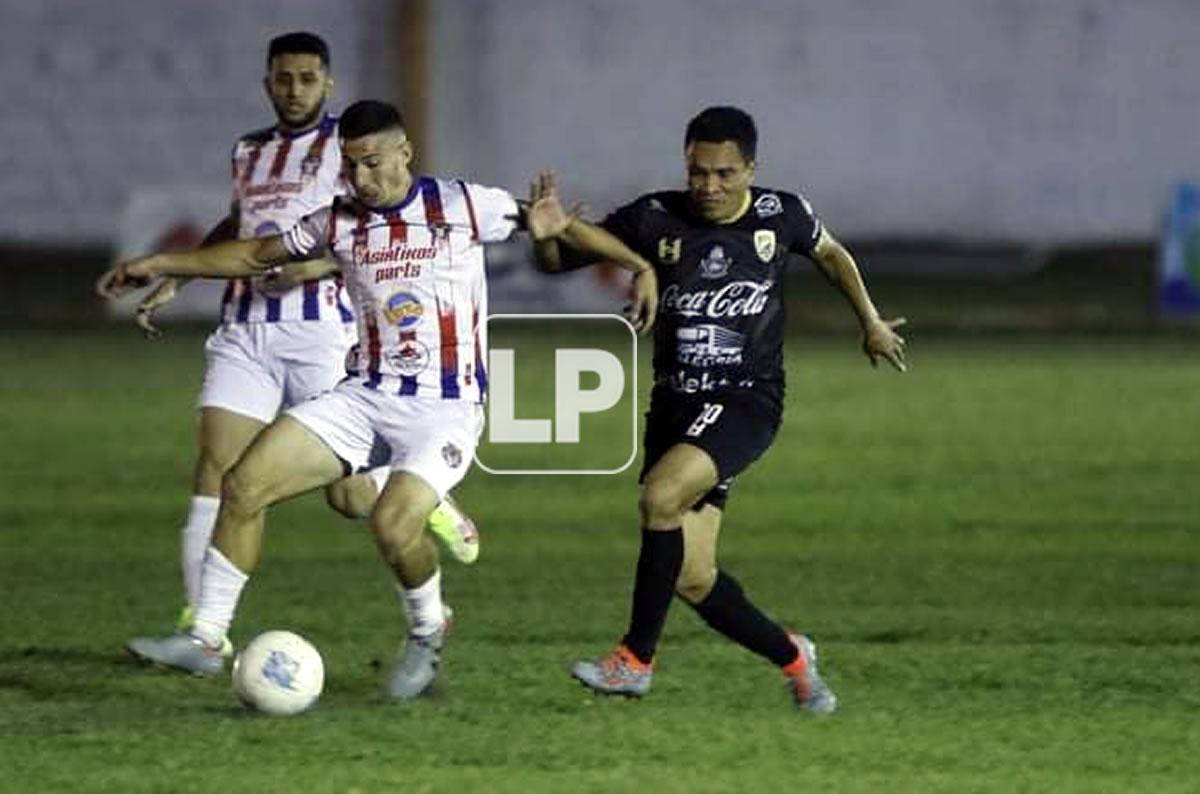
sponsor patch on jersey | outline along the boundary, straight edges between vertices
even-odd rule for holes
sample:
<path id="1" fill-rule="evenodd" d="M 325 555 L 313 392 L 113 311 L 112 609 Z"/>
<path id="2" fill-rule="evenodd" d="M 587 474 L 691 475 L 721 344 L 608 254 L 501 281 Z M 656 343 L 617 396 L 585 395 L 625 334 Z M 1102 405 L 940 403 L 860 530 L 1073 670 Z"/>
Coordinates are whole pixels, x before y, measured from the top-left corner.
<path id="1" fill-rule="evenodd" d="M 765 229 L 759 229 L 754 232 L 753 239 L 755 250 L 757 255 L 762 262 L 767 263 L 773 260 L 776 250 L 776 235 L 773 230 Z"/>
<path id="2" fill-rule="evenodd" d="M 670 238 L 664 237 L 659 239 L 657 248 L 659 261 L 664 264 L 675 264 L 680 261 L 682 248 L 682 242 L 681 238 Z"/>
<path id="3" fill-rule="evenodd" d="M 723 247 L 715 244 L 703 258 L 699 265 L 699 272 L 701 277 L 707 279 L 717 279 L 726 276 L 733 261 L 726 254 Z"/>
<path id="4" fill-rule="evenodd" d="M 441 448 L 441 453 L 447 465 L 453 468 L 457 468 L 462 464 L 463 458 L 462 450 L 452 443 L 448 443 Z"/>
<path id="5" fill-rule="evenodd" d="M 392 295 L 387 301 L 382 312 L 388 322 L 402 329 L 417 325 L 422 319 L 424 312 L 424 308 L 420 301 L 413 294 L 406 292 L 399 292 Z"/>
<path id="6" fill-rule="evenodd" d="M 428 347 L 416 339 L 405 339 L 400 342 L 396 349 L 387 354 L 388 361 L 401 375 L 414 376 L 422 372 L 428 367 L 430 359 Z"/>
<path id="7" fill-rule="evenodd" d="M 753 204 L 756 215 L 760 218 L 765 218 L 783 214 L 783 206 L 779 196 L 773 193 L 764 193 L 759 196 Z"/>

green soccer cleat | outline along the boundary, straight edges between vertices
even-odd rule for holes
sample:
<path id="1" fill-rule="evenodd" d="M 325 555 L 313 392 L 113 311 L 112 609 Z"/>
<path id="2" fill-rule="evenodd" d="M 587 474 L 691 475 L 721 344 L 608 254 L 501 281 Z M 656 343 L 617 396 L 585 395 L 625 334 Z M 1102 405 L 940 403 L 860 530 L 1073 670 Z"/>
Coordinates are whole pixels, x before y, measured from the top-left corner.
<path id="1" fill-rule="evenodd" d="M 469 565 L 477 561 L 480 551 L 480 540 L 478 531 L 474 523 L 459 507 L 448 494 L 443 501 L 436 507 L 427 520 L 426 529 L 433 534 L 454 558 L 462 564 Z"/>
<path id="2" fill-rule="evenodd" d="M 181 611 L 176 623 L 176 628 L 179 633 L 187 633 L 191 628 L 194 623 L 195 617 L 195 612 L 193 608 L 189 606 L 184 606 Z M 234 649 L 232 644 L 228 637 L 224 637 L 220 650 L 221 656 L 225 659 L 231 659 L 234 655 Z"/>

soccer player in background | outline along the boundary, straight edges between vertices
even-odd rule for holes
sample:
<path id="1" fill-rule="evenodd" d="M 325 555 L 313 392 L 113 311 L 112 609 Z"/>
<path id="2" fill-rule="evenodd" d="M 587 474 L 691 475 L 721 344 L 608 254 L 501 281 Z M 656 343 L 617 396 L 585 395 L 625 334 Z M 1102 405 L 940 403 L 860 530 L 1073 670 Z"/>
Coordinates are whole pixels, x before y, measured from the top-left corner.
<path id="1" fill-rule="evenodd" d="M 178 622 L 181 629 L 190 626 L 197 603 L 202 565 L 221 502 L 221 479 L 280 410 L 333 388 L 345 374 L 346 353 L 355 340 L 349 305 L 339 279 L 320 257 L 256 276 L 230 280 L 222 298 L 220 325 L 205 344 L 206 370 L 199 398 L 199 449 L 189 510 L 181 533 L 182 567 L 187 602 Z M 232 155 L 233 196 L 230 213 L 207 235 L 205 242 L 261 237 L 290 228 L 302 215 L 328 205 L 334 196 L 344 192 L 336 117 L 324 110 L 332 88 L 329 49 L 322 38 L 306 31 L 276 37 L 269 42 L 264 87 L 276 115 L 275 125 L 246 135 L 236 141 Z M 387 475 L 386 467 L 336 481 L 326 491 L 329 504 L 348 517 L 365 519 Z M 478 556 L 478 537 L 474 525 L 449 499 L 432 514 L 429 527 L 460 561 L 470 563 Z M 137 321 L 150 333 L 152 312 L 172 299 L 183 280 L 167 278 L 138 306 Z"/>
<path id="2" fill-rule="evenodd" d="M 463 182 L 412 176 L 408 167 L 414 152 L 397 109 L 383 102 L 364 101 L 347 107 L 338 123 L 345 173 L 353 193 L 308 214 L 282 234 L 217 244 L 190 252 L 155 255 L 118 266 L 102 276 L 97 289 L 109 296 L 159 275 L 239 278 L 327 254 L 346 280 L 361 339 L 348 376 L 334 390 L 288 409 L 256 439 L 227 476 L 214 539 L 205 557 L 196 617 L 190 632 L 143 642 L 138 651 L 148 659 L 194 673 L 210 676 L 223 670 L 221 647 L 241 593 L 259 558 L 264 508 L 292 496 L 328 484 L 368 464 L 377 436 L 387 442 L 390 475 L 368 522 L 382 556 L 394 573 L 410 633 L 387 690 L 394 699 L 409 699 L 422 693 L 434 680 L 446 629 L 435 547 L 421 528 L 432 510 L 468 470 L 483 423 L 483 401 L 487 386 L 487 303 L 484 244 L 507 239 L 516 227 L 519 207 L 508 192 Z M 635 272 L 641 271 L 638 303 L 643 312 L 657 297 L 650 265 L 608 233 L 568 216 L 551 194 L 527 207 L 527 226 L 535 240 L 551 238 L 571 226 L 573 244 Z"/>
<path id="3" fill-rule="evenodd" d="M 717 537 L 731 482 L 770 447 L 781 421 L 784 386 L 782 359 L 784 316 L 782 277 L 789 253 L 809 257 L 850 302 L 863 330 L 863 349 L 873 365 L 881 358 L 904 372 L 904 341 L 894 330 L 906 321 L 882 319 L 872 302 L 853 258 L 819 221 L 806 200 L 793 193 L 754 186 L 757 133 L 752 117 L 735 107 L 710 107 L 691 120 L 685 132 L 686 190 L 649 193 L 610 214 L 600 225 L 655 264 L 661 289 L 653 366 L 655 380 L 646 425 L 640 506 L 642 529 L 629 628 L 615 651 L 603 658 L 576 662 L 571 674 L 596 693 L 641 696 L 650 690 L 654 656 L 674 592 L 687 601 L 710 627 L 781 668 L 798 707 L 821 714 L 836 709 L 836 697 L 818 674 L 814 643 L 807 637 L 789 632 L 752 604 L 737 581 L 716 564 Z M 554 238 L 537 244 L 539 267 L 551 272 L 591 264 L 595 258 L 562 250 Z M 537 196 L 555 197 L 553 179 L 539 182 Z M 570 227 L 561 239 L 572 242 Z"/>

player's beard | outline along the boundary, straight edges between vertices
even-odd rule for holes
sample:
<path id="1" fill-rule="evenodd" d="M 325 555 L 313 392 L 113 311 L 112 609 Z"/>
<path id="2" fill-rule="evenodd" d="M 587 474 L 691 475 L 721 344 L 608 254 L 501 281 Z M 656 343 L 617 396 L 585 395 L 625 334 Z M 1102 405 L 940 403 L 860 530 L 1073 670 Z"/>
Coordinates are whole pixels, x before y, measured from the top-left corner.
<path id="1" fill-rule="evenodd" d="M 290 120 L 286 115 L 286 107 L 281 109 L 277 104 L 275 108 L 278 120 L 284 126 L 291 130 L 304 130 L 314 125 L 323 113 L 324 105 L 323 99 L 312 110 L 299 120 L 295 121 Z"/>

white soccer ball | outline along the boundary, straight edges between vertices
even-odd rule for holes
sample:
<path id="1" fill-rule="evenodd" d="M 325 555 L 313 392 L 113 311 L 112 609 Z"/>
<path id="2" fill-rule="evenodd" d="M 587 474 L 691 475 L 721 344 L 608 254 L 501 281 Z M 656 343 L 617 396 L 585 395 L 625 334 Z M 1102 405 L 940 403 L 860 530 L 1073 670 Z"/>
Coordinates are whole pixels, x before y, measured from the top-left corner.
<path id="1" fill-rule="evenodd" d="M 322 692 L 324 681 L 324 668 L 322 659 L 315 647 L 302 637 L 292 632 L 276 630 L 257 635 L 236 657 L 232 670 L 232 681 L 235 694 L 247 706 L 270 715 L 283 716 L 298 714 L 314 705 Z"/>

